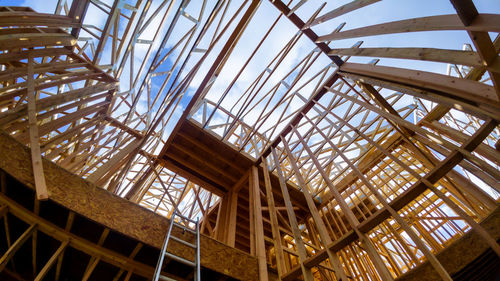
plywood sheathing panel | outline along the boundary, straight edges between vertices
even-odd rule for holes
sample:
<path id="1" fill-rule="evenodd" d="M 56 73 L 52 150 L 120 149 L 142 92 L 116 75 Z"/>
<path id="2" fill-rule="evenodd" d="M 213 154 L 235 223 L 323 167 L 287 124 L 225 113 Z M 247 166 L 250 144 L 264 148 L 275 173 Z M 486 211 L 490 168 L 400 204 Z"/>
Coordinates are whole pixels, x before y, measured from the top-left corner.
<path id="1" fill-rule="evenodd" d="M 437 258 L 451 276 L 459 271 L 478 257 L 489 248 L 488 244 L 474 231 L 469 231 L 469 232 L 449 246 L 447 247 L 437 254 Z M 421 281 L 440 280 L 440 277 L 429 262 L 426 262 L 411 270 L 395 280 L 400 281 L 404 281 L 417 280 Z M 481 226 L 493 237 L 497 240 L 500 239 L 500 204 L 490 215 L 481 222 Z"/>
<path id="2" fill-rule="evenodd" d="M 90 219 L 149 245 L 160 248 L 167 230 L 169 220 L 146 209 L 113 194 L 94 185 L 47 160 L 43 159 L 44 171 L 50 199 Z M 200 239 L 201 249 L 201 265 L 205 267 L 237 279 L 246 280 L 256 280 L 258 275 L 256 258 L 236 249 L 232 248 L 206 236 L 202 235 Z M 0 130 L 0 168 L 30 188 L 34 188 L 34 182 L 32 168 L 30 164 L 30 158 L 29 149 L 18 142 L 4 132 Z M 194 253 L 189 247 L 173 242 L 168 251 L 192 261 Z M 179 233 L 180 229 L 175 229 L 173 233 Z"/>

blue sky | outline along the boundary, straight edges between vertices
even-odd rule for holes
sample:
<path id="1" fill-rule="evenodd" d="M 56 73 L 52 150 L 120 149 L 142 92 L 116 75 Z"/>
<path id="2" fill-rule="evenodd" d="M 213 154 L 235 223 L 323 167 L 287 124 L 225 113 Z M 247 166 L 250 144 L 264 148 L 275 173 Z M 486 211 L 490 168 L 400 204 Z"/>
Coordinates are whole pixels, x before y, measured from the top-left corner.
<path id="1" fill-rule="evenodd" d="M 346 22 L 343 31 L 364 26 L 411 18 L 455 13 L 453 6 L 446 0 L 384 0 L 313 27 L 313 31 L 320 35 L 328 34 L 340 24 Z M 206 97 L 216 103 L 220 96 L 257 44 L 279 13 L 269 1 L 262 1 L 261 5 L 231 56 Z M 329 45 L 333 48 L 350 47 L 359 41 L 363 41 L 362 47 L 428 47 L 448 49 L 462 49 L 463 43 L 471 43 L 466 31 L 434 31 L 432 32 L 415 32 L 407 34 L 394 34 L 334 41 Z M 286 19 L 282 19 L 239 78 L 222 105 L 229 109 L 234 102 L 249 86 L 281 48 L 284 43 L 297 33 L 297 28 Z M 267 92 L 283 78 L 286 72 L 314 48 L 314 44 L 306 38 L 302 38 L 262 89 L 262 93 Z M 446 72 L 446 64 L 441 63 L 390 59 L 382 59 L 378 65 L 394 66 L 442 73 Z M 0 0 L 1 5 L 31 6 L 37 11 L 51 13 L 55 10 L 57 0 Z M 480 13 L 500 13 L 500 0 L 476 0 L 475 5 Z M 224 37 L 210 55 L 191 85 L 191 93 L 197 87 L 225 39 Z M 308 19 L 323 2 L 312 0 L 302 6 L 296 13 L 304 20 Z M 106 17 L 91 4 L 90 9 L 85 20 L 85 24 L 103 25 Z M 323 54 L 312 67 L 306 77 L 310 77 L 325 67 L 330 62 Z M 319 15 L 323 14 L 353 0 L 334 0 L 329 2 Z M 129 86 L 127 70 L 124 70 L 121 81 L 121 91 L 127 90 Z M 140 38 L 151 39 L 155 30 L 156 21 Z M 312 82 L 299 93 L 307 99 L 312 93 Z M 152 89 L 158 89 L 165 75 L 152 79 Z M 138 105 L 138 109 L 143 111 L 147 110 L 147 101 L 144 94 Z M 172 36 L 172 43 L 183 34 L 178 30 L 183 28 L 181 23 Z M 201 1 L 192 1 L 189 7 L 194 15 Z M 367 57 L 351 58 L 351 62 L 369 62 L 372 58 Z M 172 60 L 168 59 L 158 70 L 167 70 L 172 64 Z M 137 54 L 146 52 L 145 46 L 138 44 L 136 48 Z M 293 102 L 289 111 L 293 110 L 301 106 L 302 102 Z M 258 116 L 249 114 L 246 118 L 250 124 Z M 195 63 L 197 59 L 192 59 L 188 65 L 188 69 Z M 187 104 L 189 97 L 183 99 L 181 105 Z M 103 57 L 102 61 L 106 64 L 109 58 Z M 159 1 L 153 1 L 153 6 L 158 5 Z M 111 0 L 102 0 L 111 5 Z M 207 7 L 205 15 L 212 9 Z M 140 61 L 136 61 L 135 67 L 139 66 Z M 235 10 L 235 4 L 229 14 Z M 282 86 L 279 92 L 284 92 Z M 291 82 L 290 76 L 286 81 Z M 208 6 L 213 5 L 213 1 Z M 188 28 L 187 23 L 184 28 Z"/>

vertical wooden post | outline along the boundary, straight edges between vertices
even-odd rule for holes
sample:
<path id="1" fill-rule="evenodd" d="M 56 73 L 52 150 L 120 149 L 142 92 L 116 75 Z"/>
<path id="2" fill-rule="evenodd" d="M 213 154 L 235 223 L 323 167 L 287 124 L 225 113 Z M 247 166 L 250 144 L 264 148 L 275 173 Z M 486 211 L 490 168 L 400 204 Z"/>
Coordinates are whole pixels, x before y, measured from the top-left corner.
<path id="1" fill-rule="evenodd" d="M 267 281 L 268 279 L 267 266 L 265 246 L 263 225 L 262 214 L 262 209 L 260 195 L 258 168 L 255 166 L 251 166 L 251 173 L 249 179 L 250 183 L 249 187 L 253 188 L 252 189 L 253 198 L 253 206 L 254 216 L 253 214 L 254 222 L 254 229 L 255 241 L 256 255 L 258 260 L 259 272 L 259 281 Z"/>
<path id="2" fill-rule="evenodd" d="M 339 257 L 326 246 L 332 243 L 331 238 L 328 233 L 325 225 L 319 213 L 307 186 L 303 177 L 297 165 L 296 164 L 296 160 L 293 156 L 291 151 L 285 139 L 282 137 L 281 139 L 288 157 L 290 160 L 289 162 L 293 169 L 297 180 L 305 198 L 313 220 L 319 233 L 321 241 L 325 247 L 330 261 L 335 271 L 336 279 L 339 280 L 347 280 L 347 277 L 342 267 Z"/>
<path id="3" fill-rule="evenodd" d="M 226 233 L 225 235 L 226 230 L 226 227 L 227 223 L 226 223 L 229 200 L 229 195 L 227 192 L 221 199 L 219 206 L 215 229 L 215 236 L 214 234 L 215 239 L 225 243 Z"/>
<path id="4" fill-rule="evenodd" d="M 40 200 L 44 200 L 48 199 L 48 194 L 44 176 L 39 141 L 38 126 L 36 116 L 36 107 L 35 100 L 36 100 L 34 88 L 35 87 L 33 78 L 34 72 L 34 63 L 32 55 L 28 55 L 27 88 L 28 109 L 29 131 L 31 149 L 33 172 L 34 176 L 37 199 Z"/>
<path id="5" fill-rule="evenodd" d="M 252 175 L 249 175 L 249 181 L 248 179 L 249 187 L 248 185 L 249 203 L 249 226 L 250 248 L 250 252 L 251 256 L 256 254 L 255 250 L 255 229 L 254 212 L 253 197 L 254 197 L 252 185 L 252 181 L 251 179 Z"/>
<path id="6" fill-rule="evenodd" d="M 13 243 L 0 259 L 0 271 L 2 271 L 5 267 L 10 259 L 14 256 L 17 251 L 26 241 L 33 233 L 36 229 L 37 225 L 36 224 L 32 224 L 17 240 Z"/>
<path id="7" fill-rule="evenodd" d="M 286 266 L 283 254 L 283 246 L 281 241 L 281 237 L 280 233 L 278 220 L 275 205 L 274 199 L 269 172 L 266 159 L 262 158 L 264 179 L 267 199 L 268 203 L 268 211 L 270 216 L 272 231 L 274 246 L 277 267 L 278 273 L 278 277 L 280 280 L 286 270 Z"/>
<path id="8" fill-rule="evenodd" d="M 363 183 L 384 207 L 405 231 L 424 254 L 439 274 L 443 280 L 452 280 L 448 273 L 440 263 L 435 256 L 420 239 L 416 233 L 413 230 L 406 222 L 394 209 L 390 207 L 386 200 L 368 180 L 361 172 L 340 150 L 334 143 L 325 137 L 327 136 L 316 127 L 319 132 L 327 141 L 332 148 L 334 150 L 338 153 L 352 170 L 356 173 L 358 177 Z M 301 143 L 305 146 L 307 145 L 296 129 L 297 128 L 293 128 Z M 303 116 L 314 126 L 316 126 L 307 116 Z"/>
<path id="9" fill-rule="evenodd" d="M 309 147 L 295 129 L 293 126 L 292 128 L 298 135 L 300 140 L 313 163 L 323 178 L 333 196 L 339 205 L 352 229 L 355 231 L 363 245 L 365 250 L 370 258 L 382 280 L 392 280 L 394 279 L 392 275 L 387 268 L 385 264 L 376 250 L 373 244 L 367 235 L 358 229 L 359 221 L 346 203 L 344 199 L 340 193 L 335 187 L 319 162 Z M 322 133 L 321 131 L 318 132 Z"/>
<path id="10" fill-rule="evenodd" d="M 293 233 L 294 239 L 299 257 L 299 263 L 302 271 L 303 277 L 305 281 L 313 281 L 314 279 L 310 268 L 306 267 L 303 263 L 307 257 L 307 253 L 302 239 L 301 234 L 293 208 L 290 197 L 283 174 L 282 175 L 281 166 L 278 157 L 274 148 L 272 146 L 271 151 L 275 164 L 279 179 L 281 189 L 291 228 Z"/>
<path id="11" fill-rule="evenodd" d="M 69 240 L 65 240 L 67 241 L 63 241 L 59 247 L 44 266 L 41 271 L 37 274 L 34 280 L 36 281 L 40 281 L 44 279 L 44 278 L 50 270 L 58 258 L 60 256 L 61 256 L 69 243 Z"/>
<path id="12" fill-rule="evenodd" d="M 237 216 L 238 194 L 238 190 L 233 189 L 229 193 L 228 198 L 229 196 L 228 208 L 227 216 L 226 244 L 234 248 L 235 244 L 236 230 Z"/>

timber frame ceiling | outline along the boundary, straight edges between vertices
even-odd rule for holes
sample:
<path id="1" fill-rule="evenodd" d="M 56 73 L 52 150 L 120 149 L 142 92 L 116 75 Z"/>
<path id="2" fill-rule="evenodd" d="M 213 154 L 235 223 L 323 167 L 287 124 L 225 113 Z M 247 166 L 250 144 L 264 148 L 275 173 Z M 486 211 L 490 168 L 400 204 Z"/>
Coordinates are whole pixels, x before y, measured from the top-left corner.
<path id="1" fill-rule="evenodd" d="M 202 233 L 257 256 L 262 281 L 269 265 L 281 279 L 368 280 L 393 280 L 428 260 L 440 278 L 451 281 L 450 273 L 435 255 L 472 229 L 500 256 L 497 238 L 478 224 L 498 207 L 500 192 L 500 38 L 500 15 L 477 10 L 472 0 L 449 0 L 449 14 L 420 16 L 411 19 L 395 16 L 391 19 L 366 25 L 363 18 L 387 8 L 387 0 L 352 0 L 342 4 L 310 1 L 220 0 L 216 1 L 162 0 L 61 0 L 54 2 L 53 13 L 44 14 L 27 7 L 0 7 L 0 128 L 30 148 L 38 199 L 51 198 L 46 189 L 41 156 L 105 189 L 169 218 L 175 208 L 186 217 L 202 219 Z M 402 1 L 392 4 L 395 9 L 405 5 Z"/>

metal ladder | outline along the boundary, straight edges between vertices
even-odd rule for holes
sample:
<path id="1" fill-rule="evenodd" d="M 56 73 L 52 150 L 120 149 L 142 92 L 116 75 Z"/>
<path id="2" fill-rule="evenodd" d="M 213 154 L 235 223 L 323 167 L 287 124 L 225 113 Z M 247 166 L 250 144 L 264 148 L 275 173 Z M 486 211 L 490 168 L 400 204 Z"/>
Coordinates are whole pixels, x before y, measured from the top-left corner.
<path id="1" fill-rule="evenodd" d="M 195 272 L 194 281 L 201 281 L 200 272 L 200 250 L 199 219 L 195 221 L 180 214 L 175 209 L 172 215 L 169 228 L 163 244 L 158 262 L 156 266 L 155 273 L 153 279 L 153 281 L 163 280 L 168 281 L 174 281 L 176 280 L 166 276 L 161 275 L 164 259 L 166 257 L 181 263 L 185 264 L 194 268 Z M 195 249 L 195 261 L 193 262 L 167 252 L 167 247 L 170 239 Z M 179 227 L 183 229 L 183 231 L 187 231 L 192 233 L 196 236 L 195 241 L 195 245 L 172 235 L 171 234 L 174 224 Z M 195 224 L 195 230 L 188 227 L 175 222 L 175 217 L 179 217 L 181 219 Z"/>

